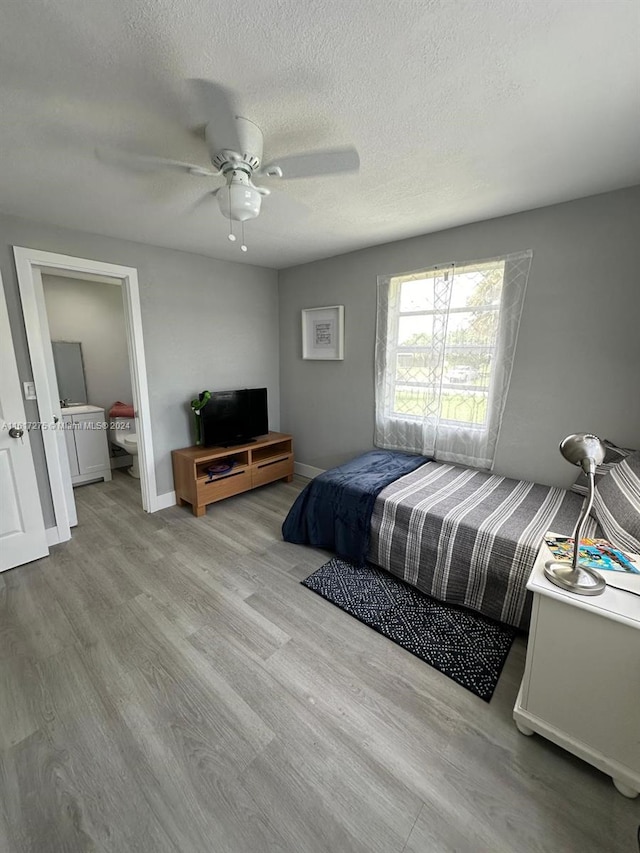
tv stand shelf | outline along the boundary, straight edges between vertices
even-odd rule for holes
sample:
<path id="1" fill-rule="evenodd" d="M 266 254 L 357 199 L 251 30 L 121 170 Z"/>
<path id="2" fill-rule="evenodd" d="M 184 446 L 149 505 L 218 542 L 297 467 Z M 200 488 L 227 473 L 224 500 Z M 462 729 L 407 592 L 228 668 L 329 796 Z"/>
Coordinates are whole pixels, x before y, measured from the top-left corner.
<path id="1" fill-rule="evenodd" d="M 280 479 L 292 482 L 294 469 L 293 440 L 291 435 L 271 432 L 249 443 L 227 447 L 206 447 L 196 446 L 172 451 L 175 490 L 178 506 L 190 504 L 194 515 L 200 517 L 206 513 L 206 505 Z M 219 472 L 208 470 L 223 465 L 231 465 L 227 471 Z"/>

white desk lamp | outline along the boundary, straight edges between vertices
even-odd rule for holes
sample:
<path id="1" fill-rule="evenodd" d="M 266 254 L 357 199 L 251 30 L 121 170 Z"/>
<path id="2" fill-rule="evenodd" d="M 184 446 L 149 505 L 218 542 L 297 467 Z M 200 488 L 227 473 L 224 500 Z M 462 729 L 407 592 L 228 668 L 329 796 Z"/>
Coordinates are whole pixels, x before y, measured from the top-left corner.
<path id="1" fill-rule="evenodd" d="M 545 576 L 556 585 L 572 592 L 584 595 L 597 595 L 602 593 L 606 587 L 606 582 L 599 573 L 587 566 L 579 563 L 580 541 L 584 525 L 592 507 L 594 495 L 594 478 L 596 467 L 604 461 L 605 453 L 605 446 L 599 438 L 590 434 L 574 434 L 564 438 L 559 447 L 561 454 L 571 463 L 581 467 L 587 476 L 589 484 L 588 498 L 579 518 L 573 533 L 574 547 L 573 556 L 571 565 L 561 561 L 547 561 L 544 570 Z"/>

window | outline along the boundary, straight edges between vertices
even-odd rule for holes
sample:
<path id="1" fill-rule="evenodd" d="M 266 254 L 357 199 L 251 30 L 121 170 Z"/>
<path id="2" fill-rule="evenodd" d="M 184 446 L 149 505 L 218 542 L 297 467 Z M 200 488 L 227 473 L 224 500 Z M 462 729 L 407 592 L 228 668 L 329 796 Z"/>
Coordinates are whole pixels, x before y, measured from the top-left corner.
<path id="1" fill-rule="evenodd" d="M 378 331 L 376 351 L 376 444 L 383 447 L 421 452 L 445 460 L 491 467 L 512 366 L 518 327 L 531 258 L 531 252 L 460 265 L 454 264 L 378 279 Z"/>

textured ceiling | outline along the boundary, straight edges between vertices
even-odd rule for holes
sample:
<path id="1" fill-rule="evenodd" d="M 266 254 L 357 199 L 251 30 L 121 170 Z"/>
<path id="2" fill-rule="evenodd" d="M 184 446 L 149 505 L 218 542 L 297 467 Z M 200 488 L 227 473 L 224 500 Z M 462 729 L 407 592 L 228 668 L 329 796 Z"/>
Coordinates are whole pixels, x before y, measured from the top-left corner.
<path id="1" fill-rule="evenodd" d="M 317 0 L 32 0 L 2 4 L 0 12 L 0 210 L 68 227 L 260 265 L 280 267 L 443 228 L 640 183 L 640 120 L 639 3 L 635 0 L 588 2 L 579 0 Z M 279 155 L 353 143 L 362 155 L 359 174 L 269 184 L 280 192 L 264 201 L 261 217 L 247 226 L 248 254 L 226 240 L 227 225 L 213 200 L 194 209 L 194 202 L 217 183 L 179 173 L 132 174 L 95 158 L 96 145 L 209 164 L 203 139 L 189 127 L 189 78 L 208 78 L 236 90 L 242 113 L 263 127 L 266 161 Z M 297 200 L 310 209 L 301 214 Z"/>

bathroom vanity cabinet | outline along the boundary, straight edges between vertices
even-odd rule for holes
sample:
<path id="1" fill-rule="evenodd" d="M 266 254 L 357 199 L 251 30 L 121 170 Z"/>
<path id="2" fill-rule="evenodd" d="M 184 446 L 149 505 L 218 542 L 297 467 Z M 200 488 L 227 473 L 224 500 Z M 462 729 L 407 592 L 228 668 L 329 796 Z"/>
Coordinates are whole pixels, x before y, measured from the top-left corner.
<path id="1" fill-rule="evenodd" d="M 109 452 L 108 431 L 105 427 L 105 410 L 99 407 L 90 405 L 83 405 L 63 408 L 62 413 L 65 440 L 69 461 L 72 483 L 74 487 L 81 484 L 101 479 L 108 482 L 112 478 Z"/>

